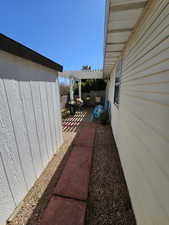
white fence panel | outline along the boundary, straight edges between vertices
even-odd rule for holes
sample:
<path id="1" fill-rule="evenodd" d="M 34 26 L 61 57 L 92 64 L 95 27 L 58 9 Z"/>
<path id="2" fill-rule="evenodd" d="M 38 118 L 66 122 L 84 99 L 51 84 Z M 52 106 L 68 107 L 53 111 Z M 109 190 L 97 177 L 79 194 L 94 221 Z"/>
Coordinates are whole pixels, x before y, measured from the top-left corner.
<path id="1" fill-rule="evenodd" d="M 54 104 L 55 112 L 57 120 L 56 121 L 56 129 L 58 138 L 58 142 L 59 146 L 62 145 L 63 141 L 62 128 L 61 118 L 60 107 L 60 98 L 59 89 L 58 78 L 56 81 L 56 84 L 52 84 L 54 85 L 53 89 L 54 87 L 53 94 L 54 98 L 54 102 L 56 102 L 56 104 Z"/>
<path id="2" fill-rule="evenodd" d="M 1 157 L 4 163 L 6 172 L 7 179 L 9 182 L 10 187 L 16 203 L 17 204 L 19 203 L 26 193 L 27 190 L 23 175 L 23 173 L 17 147 L 16 140 L 14 132 L 9 109 L 6 94 L 4 87 L 3 81 L 4 80 L 0 79 L 0 147 Z M 4 210 L 6 213 L 6 209 L 4 204 L 2 203 L 5 202 L 1 200 L 0 203 L 2 209 L 4 206 Z M 4 174 L 0 174 L 1 180 Z M 8 206 L 7 210 L 7 212 L 9 208 Z M 10 206 L 13 207 L 13 204 Z"/>
<path id="3" fill-rule="evenodd" d="M 39 82 L 30 82 L 31 91 L 32 95 L 33 104 L 35 115 L 36 124 L 37 128 L 38 138 L 39 141 L 42 158 L 43 166 L 44 167 L 46 166 L 46 162 L 50 161 L 49 160 L 49 159 L 46 136 L 44 124 L 43 114 L 42 109 L 41 100 L 40 91 Z"/>
<path id="4" fill-rule="evenodd" d="M 55 127 L 54 122 L 55 124 L 54 110 L 52 90 L 52 84 L 53 83 L 50 82 L 46 83 L 47 93 L 47 97 L 48 105 L 49 113 L 50 123 L 51 133 L 53 148 L 55 154 L 57 148 L 56 133 Z"/>
<path id="5" fill-rule="evenodd" d="M 49 158 L 51 158 L 53 154 L 52 143 L 51 134 L 49 122 L 49 116 L 48 109 L 47 98 L 46 87 L 44 82 L 40 82 L 40 90 L 41 100 L 42 108 L 43 116 L 44 120 L 45 130 L 46 133 L 45 133 L 47 140 L 47 145 Z"/>
<path id="6" fill-rule="evenodd" d="M 16 206 L 15 201 L 12 195 L 11 191 L 9 187 L 8 180 L 6 175 L 5 166 L 2 157 L 0 152 L 0 155 L 0 187 L 0 201 L 1 199 L 0 208 L 0 214 L 1 222 L 2 220 L 4 224 L 5 222 L 5 221 L 8 216 L 11 212 Z M 5 212 L 4 210 L 5 207 Z"/>
<path id="7" fill-rule="evenodd" d="M 35 115 L 33 106 L 32 97 L 31 93 L 30 86 L 29 82 L 20 81 L 19 84 L 20 92 L 23 105 L 24 115 L 27 128 L 29 142 L 30 144 L 31 152 L 33 161 L 33 165 L 36 172 L 36 177 L 39 177 L 43 169 L 42 158 L 40 147 L 38 140 L 36 125 L 35 119 Z"/>
<path id="8" fill-rule="evenodd" d="M 27 189 L 29 190 L 29 189 L 32 185 L 34 182 L 36 177 L 35 175 L 35 171 L 33 165 L 32 155 L 31 153 L 30 144 L 28 140 L 27 131 L 23 112 L 23 108 L 18 87 L 18 82 L 13 80 L 4 80 L 4 84 L 6 89 L 7 95 L 8 100 L 11 113 L 12 122 L 14 127 L 14 131 L 16 138 L 18 148 L 22 166 L 25 180 L 27 185 Z"/>

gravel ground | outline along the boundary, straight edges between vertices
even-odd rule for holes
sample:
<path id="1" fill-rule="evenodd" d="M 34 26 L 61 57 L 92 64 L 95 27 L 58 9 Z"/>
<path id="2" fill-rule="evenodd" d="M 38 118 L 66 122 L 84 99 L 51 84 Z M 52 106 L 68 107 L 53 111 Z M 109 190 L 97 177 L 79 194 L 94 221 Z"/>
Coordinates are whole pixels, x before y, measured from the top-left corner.
<path id="1" fill-rule="evenodd" d="M 120 162 L 119 157 L 112 134 L 111 128 L 108 126 L 101 126 L 101 125 L 97 128 L 95 140 L 95 145 L 93 158 L 93 162 L 90 180 L 89 191 L 89 197 L 87 205 L 86 221 L 86 225 L 136 225 L 135 218 L 132 209 L 128 192 Z"/>

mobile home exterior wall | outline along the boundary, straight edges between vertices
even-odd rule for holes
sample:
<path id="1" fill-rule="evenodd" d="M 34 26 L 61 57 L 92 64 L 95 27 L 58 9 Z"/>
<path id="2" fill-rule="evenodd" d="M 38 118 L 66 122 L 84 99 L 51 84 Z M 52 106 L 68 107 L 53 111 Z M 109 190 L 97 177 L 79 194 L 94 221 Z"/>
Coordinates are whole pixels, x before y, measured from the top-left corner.
<path id="1" fill-rule="evenodd" d="M 57 71 L 51 69 L 39 64 L 27 60 L 17 56 L 1 50 L 0 53 L 0 224 L 5 224 L 6 220 L 15 208 L 28 192 L 63 142 L 61 120 L 59 94 L 59 89 L 57 77 Z"/>
<path id="2" fill-rule="evenodd" d="M 123 68 L 120 89 L 120 98 L 118 107 L 114 103 L 115 72 L 116 68 L 112 71 L 107 88 L 107 94 L 111 104 L 111 124 L 119 152 L 127 183 L 138 225 L 152 225 L 156 224 L 165 225 L 169 224 L 169 0 L 153 0 L 149 5 L 129 41 L 123 55 Z"/>

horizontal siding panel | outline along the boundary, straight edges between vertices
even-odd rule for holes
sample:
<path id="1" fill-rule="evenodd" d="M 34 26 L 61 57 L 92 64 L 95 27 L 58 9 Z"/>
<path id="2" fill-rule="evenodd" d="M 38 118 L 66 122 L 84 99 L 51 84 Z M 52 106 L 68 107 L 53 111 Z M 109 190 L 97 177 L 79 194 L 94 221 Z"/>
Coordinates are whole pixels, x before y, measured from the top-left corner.
<path id="1" fill-rule="evenodd" d="M 125 119 L 126 118 L 128 118 L 128 120 L 132 118 L 132 124 L 131 121 L 128 128 L 132 126 L 132 129 L 135 134 L 137 134 L 137 135 L 144 146 L 144 149 L 146 145 L 146 147 L 149 152 L 157 163 L 165 173 L 166 175 L 167 173 L 167 180 L 169 177 L 169 166 L 168 164 L 164 164 L 166 160 L 169 156 L 169 153 L 167 147 L 169 142 L 169 138 L 164 134 L 160 133 L 160 129 L 158 129 L 155 125 L 155 129 L 149 120 L 148 119 L 146 120 L 136 113 L 131 111 L 130 108 L 125 107 L 126 113 Z M 151 140 L 152 142 L 149 141 Z M 140 134 L 141 132 L 141 136 Z M 160 148 L 160 152 L 159 150 Z"/>
<path id="2" fill-rule="evenodd" d="M 142 99 L 149 100 L 147 101 L 160 102 L 158 103 L 167 107 L 169 106 L 169 90 L 167 86 L 167 84 L 169 85 L 169 83 L 167 83 L 164 86 L 163 84 L 160 90 L 160 88 L 158 84 L 159 92 L 155 91 L 157 92 L 149 91 L 152 89 L 150 88 L 147 92 L 143 90 L 144 91 L 141 91 L 138 89 L 134 91 L 135 90 L 129 89 L 124 91 L 123 89 L 123 93 L 129 96 L 131 95 L 131 96 Z M 164 89 L 166 86 L 166 91 L 165 93 L 165 89 L 162 90 L 163 87 Z M 159 91 L 161 90 L 161 92 Z"/>
<path id="3" fill-rule="evenodd" d="M 133 50 L 137 43 L 138 44 L 140 40 L 140 35 L 142 35 L 143 36 L 149 28 L 154 20 L 158 17 L 159 13 L 160 11 L 161 13 L 161 8 L 163 8 L 166 3 L 162 0 L 154 0 L 153 3 L 147 4 L 147 6 L 141 20 L 139 22 L 139 27 L 138 25 L 135 29 L 135 32 L 132 39 L 129 40 L 129 43 L 127 47 L 128 47 L 131 52 Z M 146 22 L 149 21 L 149 23 Z M 150 9 L 151 6 L 151 11 Z"/>
<path id="4" fill-rule="evenodd" d="M 127 77 L 127 80 L 124 75 L 124 78 L 123 76 L 122 83 L 125 81 L 127 81 L 128 77 L 129 79 L 132 78 L 136 78 L 138 77 L 150 75 L 155 73 L 159 73 L 164 71 L 169 70 L 169 62 L 168 64 L 169 59 L 166 59 L 166 60 L 158 62 L 158 64 L 153 65 L 149 67 L 145 68 L 144 69 L 143 71 L 139 71 L 135 73 L 131 74 Z"/>
<path id="5" fill-rule="evenodd" d="M 152 167 L 151 162 L 147 165 L 149 170 L 148 172 L 145 165 L 147 161 L 143 154 L 143 158 L 139 155 L 144 152 L 143 146 L 141 144 L 139 139 L 135 135 L 129 126 L 130 122 L 124 118 L 123 123 L 123 137 L 125 134 L 125 140 L 123 144 L 124 146 L 128 145 L 128 151 L 124 153 L 123 159 L 126 160 L 127 158 L 127 164 L 126 166 L 127 170 L 126 177 L 128 181 L 130 189 L 130 195 L 133 196 L 133 205 L 135 208 L 136 215 L 138 215 L 137 220 L 141 225 L 158 224 L 165 224 L 168 220 L 168 214 L 164 209 L 159 202 L 159 197 L 158 199 L 157 194 L 152 187 L 148 173 L 150 173 L 154 167 Z M 152 178 L 158 182 L 157 178 L 153 171 L 154 177 Z M 139 217 L 141 219 L 138 221 Z M 126 129 L 127 126 L 127 131 Z M 130 139 L 130 144 L 129 142 Z"/>
<path id="6" fill-rule="evenodd" d="M 162 213 L 162 219 L 164 216 L 164 214 L 161 209 L 159 210 L 157 206 L 157 199 L 155 198 L 150 185 L 145 176 L 141 165 L 137 155 L 138 145 L 140 146 L 140 142 L 137 138 L 133 138 L 133 134 L 130 129 L 129 131 L 127 120 L 126 122 L 125 117 L 123 121 L 121 124 L 121 148 L 126 149 L 125 151 L 121 151 L 120 155 L 122 160 L 122 164 L 125 165 L 124 168 L 126 178 L 129 189 L 130 194 L 134 208 L 135 213 L 138 224 L 140 225 L 158 224 L 159 218 Z M 145 203 L 145 198 L 147 201 L 146 206 Z M 155 214 L 154 216 L 154 212 L 156 212 Z M 160 221 L 161 223 L 161 219 L 160 217 Z M 128 146 L 127 148 L 125 147 Z M 158 215 L 157 213 L 158 210 Z"/>
<path id="7" fill-rule="evenodd" d="M 152 26 L 156 26 L 156 23 L 158 23 L 158 19 L 162 13 L 163 13 L 165 8 L 166 8 L 168 4 L 167 0 L 163 0 L 159 1 L 160 0 L 155 0 L 153 3 L 154 5 L 155 6 L 150 8 L 152 9 L 147 11 L 147 16 L 146 16 L 143 24 L 140 24 L 139 29 L 138 27 L 137 31 L 131 40 L 133 42 L 129 43 L 128 50 L 127 55 L 128 53 L 128 59 L 126 60 L 129 60 L 129 54 L 130 56 L 134 53 L 132 52 L 140 46 L 144 39 L 145 42 L 148 40 L 144 37 L 148 34 L 150 35 L 149 31 L 151 30 L 152 33 Z M 148 20 L 148 24 L 147 22 Z"/>
<path id="8" fill-rule="evenodd" d="M 139 85 L 134 85 L 124 86 L 122 91 L 122 89 L 121 88 L 121 92 L 124 91 L 138 92 L 145 93 L 146 97 L 149 93 L 151 95 L 152 93 L 152 95 L 156 94 L 163 95 L 167 95 L 169 94 L 169 90 L 168 86 L 169 82 L 169 79 L 167 79 L 162 81 L 156 82 L 152 82 L 142 83 L 144 84 L 140 83 Z"/>
<path id="9" fill-rule="evenodd" d="M 169 121 L 165 119 L 168 117 L 169 113 L 169 107 L 167 107 L 163 105 L 157 104 L 153 102 L 143 101 L 136 98 L 131 98 L 131 97 L 126 95 L 124 99 L 122 100 L 121 101 L 121 105 L 124 104 L 130 104 L 131 110 L 132 108 L 134 113 L 135 112 L 140 117 L 144 117 L 148 124 L 151 124 L 152 127 L 156 127 L 162 135 L 163 136 L 167 138 L 165 139 L 169 139 L 169 131 L 168 133 Z M 160 114 L 161 118 L 159 120 L 159 116 Z"/>
<path id="10" fill-rule="evenodd" d="M 148 181 L 151 185 L 151 189 L 154 193 L 156 196 L 159 203 L 163 209 L 164 213 L 165 211 L 168 217 L 169 214 L 169 206 L 168 204 L 169 200 L 168 189 L 169 183 L 169 179 L 168 170 L 163 169 L 163 164 L 164 164 L 166 160 L 162 163 L 159 163 L 159 158 L 155 158 L 153 154 L 155 146 L 152 143 L 151 147 L 149 144 L 150 142 L 148 139 L 149 136 L 152 136 L 148 133 L 152 131 L 144 127 L 143 129 L 143 123 L 139 124 L 135 118 L 130 113 L 126 113 L 126 117 L 124 118 L 129 122 L 127 126 L 129 130 L 132 130 L 132 135 L 136 136 L 140 143 L 136 146 L 138 151 L 134 151 L 133 154 L 137 155 L 138 159 L 142 165 L 142 168 L 144 168 L 144 172 L 145 178 L 148 177 Z M 140 129 L 142 132 L 141 138 L 140 135 Z M 155 136 L 152 140 L 152 141 L 155 140 Z M 131 124 L 131 117 L 133 121 Z M 163 195 L 160 194 L 163 193 Z M 161 153 L 162 155 L 162 150 Z"/>
<path id="11" fill-rule="evenodd" d="M 152 48 L 152 44 L 153 42 L 154 46 L 162 40 L 163 40 L 163 36 L 161 36 L 161 33 L 165 31 L 167 29 L 168 25 L 168 18 L 169 14 L 168 11 L 169 5 L 165 6 L 165 11 L 160 12 L 160 16 L 158 17 L 158 21 L 157 25 L 156 23 L 152 24 L 155 25 L 150 28 L 152 29 L 148 29 L 144 38 L 143 36 L 136 48 L 135 50 L 133 47 L 132 52 L 133 53 L 128 54 L 128 63 L 127 68 L 131 62 L 136 60 L 138 56 L 143 54 L 145 53 L 143 53 L 146 49 L 147 51 Z"/>
<path id="12" fill-rule="evenodd" d="M 128 86 L 139 85 L 144 84 L 142 85 L 149 83 L 147 84 L 159 83 L 164 81 L 168 81 L 169 74 L 169 70 L 167 69 L 163 71 L 158 72 L 160 71 L 158 71 L 150 74 L 140 75 L 142 76 L 133 77 L 123 81 L 122 82 L 121 86 Z"/>
<path id="13" fill-rule="evenodd" d="M 142 65 L 148 60 L 152 60 L 150 59 L 154 58 L 167 50 L 169 47 L 168 38 L 169 40 L 169 34 L 167 30 L 166 28 L 166 32 L 164 35 L 164 38 L 159 41 L 158 42 L 156 45 L 154 45 L 152 49 L 147 50 L 147 48 L 145 51 L 138 53 L 140 54 L 136 55 L 140 57 L 135 57 L 134 61 L 132 63 L 128 68 L 124 68 L 125 73 L 128 73 L 137 68 L 141 65 Z M 168 26 L 167 28 L 169 28 L 169 24 Z M 168 34 L 166 34 L 167 32 Z M 152 45 L 152 42 L 151 43 Z"/>
<path id="14" fill-rule="evenodd" d="M 160 96 L 159 94 L 153 95 L 149 94 L 145 95 L 145 94 L 140 92 L 136 94 L 130 93 L 125 92 L 125 94 L 127 97 L 136 99 L 139 102 L 146 102 L 147 104 L 152 103 L 156 105 L 157 108 L 159 104 L 161 106 L 161 110 L 162 110 L 167 107 L 168 109 L 169 105 L 169 100 L 167 95 L 164 95 Z"/>
<path id="15" fill-rule="evenodd" d="M 123 80 L 136 74 L 140 74 L 140 72 L 143 72 L 154 67 L 155 66 L 157 66 L 164 62 L 164 63 L 168 61 L 169 63 L 169 46 L 167 46 L 164 51 L 160 52 L 160 54 L 155 55 L 155 56 L 148 59 L 144 61 L 144 63 L 139 64 L 141 65 L 137 65 L 137 67 L 133 68 L 133 70 L 126 72 L 124 70 L 125 76 L 123 78 Z M 169 43 L 169 38 L 168 41 Z"/>
<path id="16" fill-rule="evenodd" d="M 114 85 L 115 71 L 112 72 L 110 80 L 108 83 L 108 97 L 111 103 L 111 123 L 114 135 L 118 148 L 127 183 L 138 225 L 152 225 L 156 224 L 165 225 L 169 223 L 169 197 L 168 193 L 169 187 L 169 100 L 169 10 L 169 1 L 165 0 L 161 1 L 153 0 L 150 4 L 145 14 L 128 43 L 124 52 L 123 63 L 123 72 L 120 87 L 120 101 L 118 109 L 114 104 Z"/>

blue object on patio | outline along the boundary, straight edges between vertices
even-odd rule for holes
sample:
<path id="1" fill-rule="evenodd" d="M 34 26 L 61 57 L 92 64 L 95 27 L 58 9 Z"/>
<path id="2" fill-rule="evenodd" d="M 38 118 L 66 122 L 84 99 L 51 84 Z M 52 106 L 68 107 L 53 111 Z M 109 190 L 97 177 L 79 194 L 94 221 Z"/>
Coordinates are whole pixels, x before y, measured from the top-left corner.
<path id="1" fill-rule="evenodd" d="M 92 119 L 91 117 L 92 120 L 95 119 L 99 118 L 101 114 L 104 110 L 104 107 L 101 105 L 97 105 L 94 109 L 92 113 Z"/>

